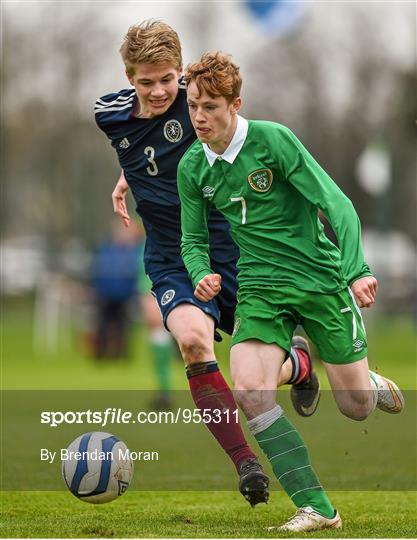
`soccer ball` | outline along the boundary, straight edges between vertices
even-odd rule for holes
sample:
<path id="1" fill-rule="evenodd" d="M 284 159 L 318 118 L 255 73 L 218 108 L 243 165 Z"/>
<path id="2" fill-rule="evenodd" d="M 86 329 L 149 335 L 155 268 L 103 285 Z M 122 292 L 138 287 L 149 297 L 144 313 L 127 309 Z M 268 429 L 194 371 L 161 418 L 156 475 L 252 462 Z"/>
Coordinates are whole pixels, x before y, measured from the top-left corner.
<path id="1" fill-rule="evenodd" d="M 94 504 L 110 502 L 124 493 L 127 489 L 133 477 L 133 465 L 129 451 L 124 442 L 109 433 L 101 432 L 90 432 L 77 437 L 66 450 L 61 451 L 62 465 L 62 475 L 69 490 L 81 500 Z"/>

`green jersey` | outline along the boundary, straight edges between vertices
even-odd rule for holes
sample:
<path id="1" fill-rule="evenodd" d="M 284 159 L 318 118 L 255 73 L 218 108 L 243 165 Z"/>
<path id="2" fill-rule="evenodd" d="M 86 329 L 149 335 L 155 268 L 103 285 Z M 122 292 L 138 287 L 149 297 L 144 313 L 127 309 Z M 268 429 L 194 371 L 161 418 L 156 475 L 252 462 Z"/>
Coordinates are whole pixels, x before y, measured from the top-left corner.
<path id="1" fill-rule="evenodd" d="M 210 267 L 207 228 L 208 210 L 212 204 L 230 221 L 232 237 L 240 249 L 238 286 L 277 286 L 288 285 L 306 291 L 332 293 L 341 290 L 358 278 L 372 274 L 364 259 L 361 244 L 360 222 L 351 202 L 319 165 L 290 130 L 279 124 L 263 121 L 248 121 L 238 116 L 237 129 L 228 148 L 220 157 L 197 140 L 184 155 L 178 166 L 178 185 L 182 208 L 182 256 L 194 285 L 212 271 Z M 325 236 L 323 227 L 318 217 L 318 208 L 322 211 L 331 224 L 338 239 L 340 250 Z"/>

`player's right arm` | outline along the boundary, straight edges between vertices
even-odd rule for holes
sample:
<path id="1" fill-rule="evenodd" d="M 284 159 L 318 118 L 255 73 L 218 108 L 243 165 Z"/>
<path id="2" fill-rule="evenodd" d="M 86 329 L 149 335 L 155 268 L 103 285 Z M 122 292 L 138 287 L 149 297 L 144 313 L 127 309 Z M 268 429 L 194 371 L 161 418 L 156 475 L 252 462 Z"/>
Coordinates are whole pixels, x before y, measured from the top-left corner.
<path id="1" fill-rule="evenodd" d="M 181 203 L 181 218 L 182 232 L 181 253 L 185 266 L 196 289 L 195 293 L 197 298 L 203 301 L 207 301 L 220 291 L 220 276 L 213 273 L 210 265 L 207 222 L 209 207 L 208 201 L 203 198 L 201 193 L 197 188 L 192 179 L 192 168 L 189 161 L 185 159 L 180 161 L 178 168 L 177 182 Z"/>
<path id="2" fill-rule="evenodd" d="M 112 197 L 113 209 L 116 214 L 120 217 L 125 227 L 128 227 L 130 222 L 130 217 L 127 210 L 126 201 L 126 194 L 129 188 L 128 184 L 125 178 L 123 169 L 120 176 L 112 193 Z"/>

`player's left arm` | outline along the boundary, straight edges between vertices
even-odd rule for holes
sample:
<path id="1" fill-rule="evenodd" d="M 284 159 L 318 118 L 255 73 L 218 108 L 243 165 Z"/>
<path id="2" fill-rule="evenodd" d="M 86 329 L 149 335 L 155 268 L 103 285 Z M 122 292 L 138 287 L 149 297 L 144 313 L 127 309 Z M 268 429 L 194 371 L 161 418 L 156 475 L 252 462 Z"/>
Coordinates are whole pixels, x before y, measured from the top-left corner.
<path id="1" fill-rule="evenodd" d="M 351 289 L 357 303 L 359 307 L 371 307 L 375 301 L 378 283 L 375 277 L 371 275 L 369 275 L 358 279 L 351 283 Z"/>
<path id="2" fill-rule="evenodd" d="M 378 283 L 364 259 L 361 238 L 361 227 L 359 218 L 350 200 L 316 161 L 291 131 L 286 129 L 282 133 L 284 142 L 281 163 L 286 179 L 309 201 L 322 210 L 324 214 L 331 224 L 338 240 L 341 252 L 342 268 L 345 277 L 360 307 L 370 307 L 374 302 Z"/>
<path id="3" fill-rule="evenodd" d="M 189 166 L 188 162 L 181 161 L 178 167 L 177 180 L 181 204 L 181 220 L 182 232 L 181 253 L 183 260 L 194 286 L 196 287 L 195 295 L 199 300 L 208 301 L 220 291 L 221 277 L 213 272 L 210 265 L 207 221 L 208 217 L 209 205 L 198 190 L 188 172 Z"/>

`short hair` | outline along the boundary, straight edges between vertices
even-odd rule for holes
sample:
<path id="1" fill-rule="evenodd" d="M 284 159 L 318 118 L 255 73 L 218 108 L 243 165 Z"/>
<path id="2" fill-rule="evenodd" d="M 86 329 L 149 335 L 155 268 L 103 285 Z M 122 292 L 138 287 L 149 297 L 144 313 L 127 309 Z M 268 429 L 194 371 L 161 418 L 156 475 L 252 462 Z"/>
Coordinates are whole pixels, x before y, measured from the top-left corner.
<path id="1" fill-rule="evenodd" d="M 121 46 L 120 52 L 127 71 L 129 75 L 134 75 L 134 64 L 144 63 L 158 65 L 166 63 L 170 64 L 178 70 L 182 69 L 182 56 L 180 40 L 177 33 L 167 24 L 160 20 L 149 19 L 129 28 Z"/>
<path id="2" fill-rule="evenodd" d="M 232 62 L 231 56 L 220 52 L 210 52 L 203 54 L 199 62 L 188 65 L 185 72 L 185 79 L 187 86 L 194 81 L 200 94 L 204 91 L 212 98 L 222 96 L 229 102 L 240 96 L 242 82 L 242 78 L 240 74 L 240 68 Z"/>

